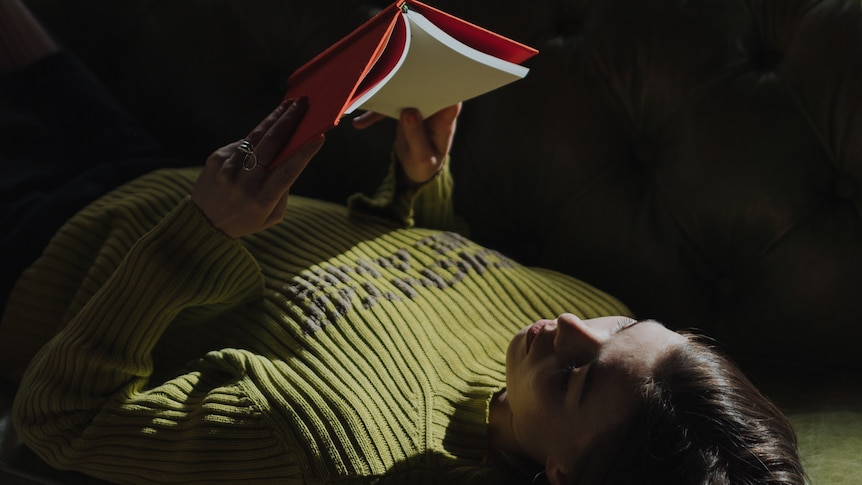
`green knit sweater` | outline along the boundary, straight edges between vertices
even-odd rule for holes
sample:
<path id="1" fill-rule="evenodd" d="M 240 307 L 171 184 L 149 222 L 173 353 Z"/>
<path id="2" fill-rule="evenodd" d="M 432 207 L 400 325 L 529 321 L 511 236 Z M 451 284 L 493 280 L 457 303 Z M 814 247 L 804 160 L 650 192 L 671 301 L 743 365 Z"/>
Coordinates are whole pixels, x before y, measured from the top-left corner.
<path id="1" fill-rule="evenodd" d="M 14 405 L 15 427 L 25 442 L 53 467 L 76 470 L 116 482 L 417 483 L 489 483 L 496 472 L 487 463 L 486 429 L 489 398 L 505 384 L 505 348 L 515 332 L 532 321 L 568 310 L 587 317 L 627 312 L 615 299 L 577 280 L 549 271 L 522 267 L 498 253 L 475 244 L 455 233 L 415 227 L 451 227 L 451 181 L 447 172 L 415 192 L 401 193 L 390 182 L 374 197 L 355 197 L 351 208 L 292 196 L 283 223 L 261 233 L 233 241 L 214 228 L 187 197 L 197 170 L 157 171 L 118 189 L 89 206 L 66 225 L 15 288 L 0 329 L 7 369 L 17 360 L 30 362 Z M 51 336 L 55 336 L 33 358 L 32 353 Z"/>

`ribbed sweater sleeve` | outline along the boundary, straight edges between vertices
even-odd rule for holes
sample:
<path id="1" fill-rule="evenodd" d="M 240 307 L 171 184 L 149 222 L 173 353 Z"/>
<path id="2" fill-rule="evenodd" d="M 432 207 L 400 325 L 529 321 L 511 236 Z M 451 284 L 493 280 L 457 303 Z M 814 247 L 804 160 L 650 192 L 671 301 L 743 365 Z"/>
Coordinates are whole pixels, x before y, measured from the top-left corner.
<path id="1" fill-rule="evenodd" d="M 54 466 L 134 482 L 157 477 L 161 481 L 185 481 L 205 476 L 207 481 L 265 478 L 271 468 L 283 470 L 289 457 L 254 405 L 231 384 L 230 371 L 188 373 L 151 389 L 147 382 L 153 371 L 152 351 L 163 332 L 183 309 L 209 304 L 233 306 L 262 291 L 263 280 L 256 262 L 241 244 L 226 237 L 212 226 L 187 198 L 151 231 L 135 242 L 113 273 L 51 342 L 37 354 L 24 376 L 13 412 L 16 428 L 31 448 Z M 233 457 L 241 457 L 246 463 L 238 463 Z"/>

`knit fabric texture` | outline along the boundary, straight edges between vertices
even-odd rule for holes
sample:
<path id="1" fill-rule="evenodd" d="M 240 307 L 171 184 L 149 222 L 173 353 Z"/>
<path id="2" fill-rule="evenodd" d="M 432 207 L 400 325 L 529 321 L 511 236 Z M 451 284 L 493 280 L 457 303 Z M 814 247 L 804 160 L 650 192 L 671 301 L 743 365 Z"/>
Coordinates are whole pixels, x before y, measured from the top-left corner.
<path id="1" fill-rule="evenodd" d="M 15 427 L 26 443 L 51 465 L 122 483 L 216 482 L 317 483 L 488 483 L 498 473 L 488 464 L 487 419 L 490 396 L 505 385 L 505 351 L 514 333 L 530 323 L 568 311 L 586 318 L 628 312 L 616 299 L 576 279 L 546 270 L 523 267 L 499 253 L 477 245 L 457 233 L 433 228 L 453 225 L 449 170 L 418 190 L 399 193 L 390 176 L 374 197 L 356 196 L 349 207 L 291 196 L 284 222 L 260 233 L 233 241 L 215 228 L 187 197 L 198 170 L 163 170 L 144 176 L 99 199 L 70 220 L 16 286 L 0 328 L 4 370 L 28 366 L 14 406 Z"/>

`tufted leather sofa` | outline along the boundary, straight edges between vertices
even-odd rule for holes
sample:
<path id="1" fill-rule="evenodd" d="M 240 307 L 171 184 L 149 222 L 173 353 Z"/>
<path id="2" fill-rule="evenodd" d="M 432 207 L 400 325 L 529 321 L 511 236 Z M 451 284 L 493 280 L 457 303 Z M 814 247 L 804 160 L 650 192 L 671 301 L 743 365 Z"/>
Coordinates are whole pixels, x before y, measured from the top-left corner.
<path id="1" fill-rule="evenodd" d="M 857 0 L 427 0 L 432 4 L 538 48 L 542 53 L 530 62 L 531 74 L 524 80 L 466 103 L 453 152 L 458 211 L 469 221 L 473 238 L 529 264 L 553 268 L 577 276 L 623 299 L 638 316 L 655 318 L 674 328 L 697 328 L 716 338 L 792 415 L 813 483 L 862 483 L 862 9 Z M 200 161 L 215 147 L 242 136 L 280 97 L 290 72 L 363 21 L 389 1 L 143 0 L 29 1 L 30 5 L 62 42 L 88 63 L 128 108 L 173 151 Z M 392 125 L 386 124 L 360 134 L 343 125 L 329 133 L 326 146 L 301 179 L 295 192 L 340 201 L 358 189 L 371 189 L 385 172 Z M 18 466 L 3 449 L 7 471 Z"/>

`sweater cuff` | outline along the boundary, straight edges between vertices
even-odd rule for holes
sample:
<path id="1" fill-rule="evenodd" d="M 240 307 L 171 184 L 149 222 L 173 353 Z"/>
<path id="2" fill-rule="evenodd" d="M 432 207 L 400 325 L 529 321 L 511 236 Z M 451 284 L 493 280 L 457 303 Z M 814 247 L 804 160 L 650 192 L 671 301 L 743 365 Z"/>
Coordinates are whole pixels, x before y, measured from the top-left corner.
<path id="1" fill-rule="evenodd" d="M 408 184 L 399 173 L 400 167 L 393 151 L 391 156 L 389 172 L 373 195 L 355 194 L 347 200 L 352 215 L 367 214 L 384 218 L 406 227 L 422 226 L 443 229 L 449 229 L 453 226 L 452 203 L 453 182 L 449 169 L 449 155 L 445 158 L 441 170 L 427 182 L 417 185 Z"/>

